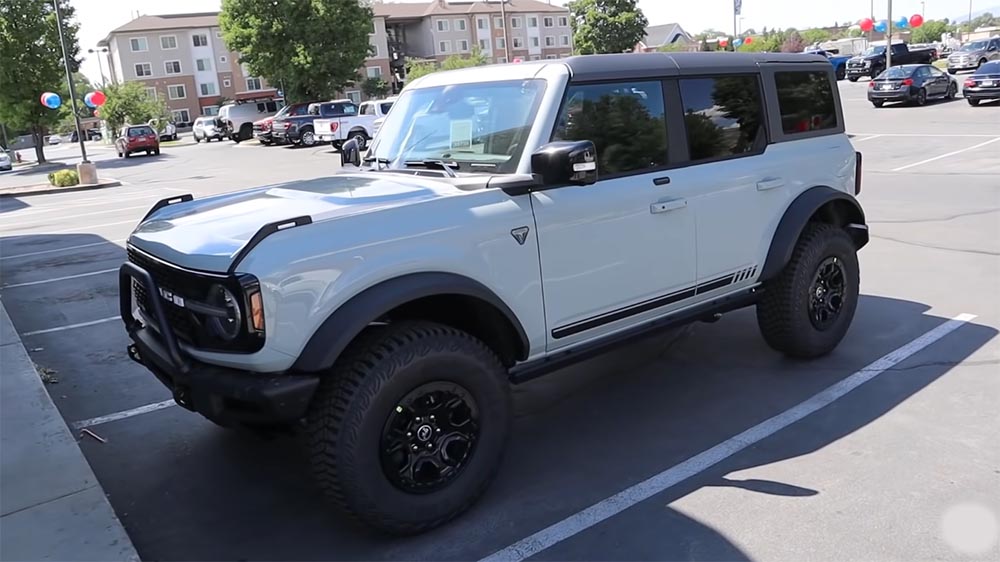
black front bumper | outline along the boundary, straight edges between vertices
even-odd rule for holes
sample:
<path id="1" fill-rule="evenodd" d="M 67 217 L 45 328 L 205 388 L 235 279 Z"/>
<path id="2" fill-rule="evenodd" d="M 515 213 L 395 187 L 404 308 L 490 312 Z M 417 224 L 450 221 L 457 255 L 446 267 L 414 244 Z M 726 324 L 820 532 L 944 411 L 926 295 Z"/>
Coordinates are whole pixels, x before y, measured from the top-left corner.
<path id="1" fill-rule="evenodd" d="M 162 305 L 156 297 L 160 292 L 150 273 L 133 263 L 127 262 L 121 266 L 119 274 L 120 292 L 120 314 L 132 343 L 128 348 L 129 357 L 145 366 L 172 392 L 174 399 L 178 404 L 223 426 L 240 425 L 274 425 L 291 423 L 303 417 L 319 383 L 319 376 L 312 374 L 278 373 L 260 373 L 220 367 L 196 361 L 184 353 L 168 323 Z M 145 326 L 132 315 L 132 280 L 141 283 L 149 296 L 145 314 L 155 326 Z"/>
<path id="2" fill-rule="evenodd" d="M 851 77 L 866 77 L 872 75 L 872 67 L 865 67 L 855 68 L 848 67 L 846 70 L 846 76 Z"/>

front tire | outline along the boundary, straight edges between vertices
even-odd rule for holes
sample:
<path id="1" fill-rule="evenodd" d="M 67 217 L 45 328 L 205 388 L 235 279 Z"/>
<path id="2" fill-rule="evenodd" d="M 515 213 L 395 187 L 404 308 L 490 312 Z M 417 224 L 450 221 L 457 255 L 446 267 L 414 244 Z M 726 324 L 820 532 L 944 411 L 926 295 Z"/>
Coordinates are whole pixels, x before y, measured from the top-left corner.
<path id="1" fill-rule="evenodd" d="M 479 340 L 450 327 L 427 322 L 407 322 L 369 329 L 351 345 L 319 388 L 307 415 L 308 450 L 321 488 L 347 513 L 371 526 L 393 534 L 411 534 L 431 529 L 463 513 L 481 496 L 495 476 L 508 436 L 511 417 L 511 404 L 506 372 L 494 352 Z"/>
<path id="2" fill-rule="evenodd" d="M 843 80 L 846 76 L 846 67 L 842 65 L 836 68 L 836 78 L 839 82 L 839 80 Z"/>
<path id="3" fill-rule="evenodd" d="M 763 337 L 770 347 L 789 356 L 799 358 L 816 358 L 830 353 L 842 340 L 853 319 L 859 295 L 859 266 L 853 241 L 843 229 L 829 224 L 810 223 L 803 232 L 789 262 L 777 277 L 767 282 L 764 292 L 756 307 L 758 324 Z"/>
<path id="4" fill-rule="evenodd" d="M 954 83 L 950 83 L 947 90 L 946 95 L 946 99 L 950 100 L 954 100 L 957 95 L 957 85 Z"/>

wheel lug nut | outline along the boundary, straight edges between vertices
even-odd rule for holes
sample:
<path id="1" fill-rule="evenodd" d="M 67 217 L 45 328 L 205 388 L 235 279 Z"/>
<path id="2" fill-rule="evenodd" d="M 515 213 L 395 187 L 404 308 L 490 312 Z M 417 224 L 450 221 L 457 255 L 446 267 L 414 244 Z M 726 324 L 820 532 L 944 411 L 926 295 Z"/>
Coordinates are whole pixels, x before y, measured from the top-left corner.
<path id="1" fill-rule="evenodd" d="M 435 416 L 430 414 L 429 419 L 433 421 L 434 419 L 435 421 Z"/>
<path id="2" fill-rule="evenodd" d="M 415 452 L 416 451 L 420 448 L 415 444 L 413 446 L 412 444 L 412 448 Z"/>
<path id="3" fill-rule="evenodd" d="M 437 433 L 441 433 L 442 430 L 439 428 L 437 428 L 436 431 Z"/>
<path id="4" fill-rule="evenodd" d="M 407 437 L 411 437 L 413 436 L 412 432 L 407 432 L 406 435 Z"/>
<path id="5" fill-rule="evenodd" d="M 433 444 L 431 443 L 427 443 L 427 447 L 428 449 L 432 449 L 433 448 Z"/>
<path id="6" fill-rule="evenodd" d="M 422 421 L 421 420 L 421 417 L 417 416 L 419 417 L 415 417 L 415 421 L 418 422 Z"/>

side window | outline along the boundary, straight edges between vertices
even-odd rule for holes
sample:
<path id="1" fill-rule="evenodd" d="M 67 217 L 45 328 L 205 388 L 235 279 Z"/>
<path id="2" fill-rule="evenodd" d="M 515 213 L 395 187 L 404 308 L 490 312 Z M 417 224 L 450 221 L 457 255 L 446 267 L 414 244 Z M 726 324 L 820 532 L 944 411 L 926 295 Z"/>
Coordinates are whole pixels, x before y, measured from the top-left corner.
<path id="1" fill-rule="evenodd" d="M 370 104 L 363 104 L 360 108 L 360 115 L 375 115 L 374 105 Z"/>
<path id="2" fill-rule="evenodd" d="M 680 79 L 679 83 L 681 92 L 690 160 L 696 161 L 723 158 L 755 152 L 764 148 L 763 112 L 761 105 L 759 82 L 756 75 L 733 75 L 724 77 Z"/>
<path id="3" fill-rule="evenodd" d="M 907 51 L 906 50 L 905 46 L 902 44 L 893 44 L 891 50 L 892 48 L 892 54 L 895 55 L 903 54 Z"/>
<path id="4" fill-rule="evenodd" d="M 553 140 L 589 140 L 595 143 L 601 175 L 625 174 L 667 165 L 667 136 L 662 84 L 658 81 L 628 82 L 569 86 L 553 136 Z"/>
<path id="5" fill-rule="evenodd" d="M 825 129 L 835 129 L 838 125 L 833 91 L 828 73 L 821 72 L 790 71 L 786 72 L 775 72 L 775 81 L 777 89 L 778 107 L 781 117 L 782 129 L 785 134 L 792 134 Z"/>

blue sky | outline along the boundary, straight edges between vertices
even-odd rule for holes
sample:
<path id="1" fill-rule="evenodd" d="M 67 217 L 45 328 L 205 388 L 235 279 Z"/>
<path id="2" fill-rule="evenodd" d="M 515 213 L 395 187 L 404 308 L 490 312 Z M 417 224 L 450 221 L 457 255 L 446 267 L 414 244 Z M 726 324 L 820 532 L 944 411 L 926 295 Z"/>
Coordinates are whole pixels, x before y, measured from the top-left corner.
<path id="1" fill-rule="evenodd" d="M 787 27 L 805 28 L 831 25 L 835 22 L 861 19 L 869 15 L 873 0 L 743 0 L 741 29 Z M 131 20 L 135 11 L 146 14 L 201 12 L 220 9 L 220 0 L 79 0 L 72 0 L 81 26 L 80 45 L 84 54 L 111 30 Z M 651 24 L 678 22 L 689 32 L 696 33 L 708 27 L 732 33 L 733 25 L 732 0 L 639 0 L 639 5 L 647 16 Z M 966 0 L 893 0 L 893 16 L 907 15 L 923 12 L 927 19 L 953 18 L 967 13 L 969 5 Z M 96 79 L 99 75 L 96 60 L 91 57 L 83 63 L 83 70 L 89 76 Z M 874 0 L 875 18 L 886 18 L 888 0 Z M 974 11 L 996 5 L 996 0 L 971 0 Z M 552 3 L 564 3 L 559 0 L 552 0 Z"/>

